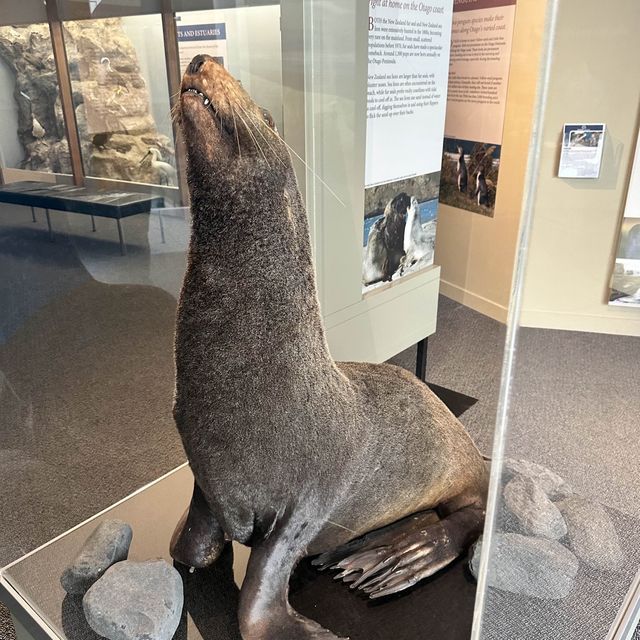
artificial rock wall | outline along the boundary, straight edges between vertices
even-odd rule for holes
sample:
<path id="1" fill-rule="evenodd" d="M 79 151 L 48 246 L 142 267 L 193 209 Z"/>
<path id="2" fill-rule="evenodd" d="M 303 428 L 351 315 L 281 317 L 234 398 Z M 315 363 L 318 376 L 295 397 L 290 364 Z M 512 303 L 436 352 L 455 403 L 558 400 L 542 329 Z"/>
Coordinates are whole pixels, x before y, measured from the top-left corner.
<path id="1" fill-rule="evenodd" d="M 149 93 L 138 62 L 135 48 L 123 30 L 121 18 L 64 23 L 64 31 L 78 131 L 80 136 L 85 173 L 91 176 L 156 184 L 161 180 L 148 161 L 141 162 L 150 147 L 158 147 L 165 161 L 173 162 L 173 141 L 158 132 L 149 107 Z M 70 174 L 71 168 L 48 24 L 0 27 L 0 56 L 14 73 L 16 80 L 14 96 L 18 110 L 18 137 L 26 152 L 20 168 Z"/>

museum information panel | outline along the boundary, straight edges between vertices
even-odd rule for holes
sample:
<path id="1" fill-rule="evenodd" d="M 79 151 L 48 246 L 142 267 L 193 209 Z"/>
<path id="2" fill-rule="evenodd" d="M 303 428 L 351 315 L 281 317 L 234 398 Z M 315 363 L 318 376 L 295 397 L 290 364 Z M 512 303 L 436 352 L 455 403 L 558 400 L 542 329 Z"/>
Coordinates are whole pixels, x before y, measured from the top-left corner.
<path id="1" fill-rule="evenodd" d="M 363 249 L 363 280 L 364 292 L 433 264 L 433 250 L 435 239 L 442 139 L 445 114 L 453 0 L 434 0 L 430 2 L 396 2 L 389 0 L 370 0 L 365 198 Z"/>
<path id="2" fill-rule="evenodd" d="M 497 190 L 508 81 L 516 7 L 516 0 L 454 0 L 450 67 L 440 201 L 445 204 L 493 217 Z"/>

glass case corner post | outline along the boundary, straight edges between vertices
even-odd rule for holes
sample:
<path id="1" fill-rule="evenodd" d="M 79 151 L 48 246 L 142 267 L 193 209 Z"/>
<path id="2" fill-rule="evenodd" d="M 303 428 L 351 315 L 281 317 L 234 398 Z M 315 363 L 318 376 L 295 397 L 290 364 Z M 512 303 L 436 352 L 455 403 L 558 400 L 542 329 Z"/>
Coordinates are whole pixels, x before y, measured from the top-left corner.
<path id="1" fill-rule="evenodd" d="M 60 94 L 61 105 L 69 148 L 73 181 L 78 186 L 83 186 L 85 174 L 82 162 L 82 156 L 74 105 L 68 58 L 65 43 L 62 24 L 59 13 L 57 0 L 46 0 L 46 8 L 50 31 L 54 58 Z"/>
<path id="2" fill-rule="evenodd" d="M 493 448 L 486 521 L 483 536 L 484 540 L 478 574 L 478 582 L 472 629 L 471 640 L 482 640 L 486 635 L 483 627 L 487 604 L 488 577 L 491 561 L 492 543 L 497 517 L 502 481 L 502 470 L 508 426 L 508 415 L 522 302 L 522 295 L 526 270 L 526 261 L 531 231 L 543 141 L 544 112 L 549 93 L 550 77 L 556 37 L 559 0 L 548 0 L 536 91 L 536 99 L 532 117 L 533 122 L 526 169 L 522 210 L 513 280 L 508 313 L 506 338 Z"/>

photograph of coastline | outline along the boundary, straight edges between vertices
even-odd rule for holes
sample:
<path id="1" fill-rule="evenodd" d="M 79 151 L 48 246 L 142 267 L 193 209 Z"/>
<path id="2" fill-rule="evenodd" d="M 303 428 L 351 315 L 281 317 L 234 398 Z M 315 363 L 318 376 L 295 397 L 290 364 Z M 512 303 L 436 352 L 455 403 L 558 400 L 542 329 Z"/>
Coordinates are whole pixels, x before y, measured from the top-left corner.
<path id="1" fill-rule="evenodd" d="M 439 201 L 450 206 L 475 212 L 490 217 L 494 216 L 500 162 L 501 146 L 497 145 L 453 138 L 444 138 L 441 185 Z"/>
<path id="2" fill-rule="evenodd" d="M 363 239 L 363 293 L 367 293 L 389 282 L 395 281 L 409 274 L 432 265 L 434 250 L 437 219 L 440 172 L 435 172 L 371 187 L 365 190 L 365 209 Z"/>

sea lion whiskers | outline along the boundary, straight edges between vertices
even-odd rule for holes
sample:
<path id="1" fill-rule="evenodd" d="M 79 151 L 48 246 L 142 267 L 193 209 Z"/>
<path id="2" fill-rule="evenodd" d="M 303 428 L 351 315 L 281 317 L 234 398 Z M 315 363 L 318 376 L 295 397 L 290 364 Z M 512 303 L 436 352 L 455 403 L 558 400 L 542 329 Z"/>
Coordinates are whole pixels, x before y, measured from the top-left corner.
<path id="1" fill-rule="evenodd" d="M 252 139 L 256 147 L 261 153 L 263 157 L 269 168 L 272 168 L 263 150 L 248 124 L 244 119 L 238 111 L 238 116 L 243 123 L 249 135 Z"/>
<path id="2" fill-rule="evenodd" d="M 250 123 L 252 123 L 255 131 L 261 136 L 266 144 L 273 154 L 276 159 L 285 167 L 285 162 L 279 156 L 276 152 L 275 146 L 269 141 L 256 124 L 256 122 L 260 123 L 260 121 L 255 115 L 250 113 L 240 105 L 238 105 L 241 110 L 245 113 L 249 119 Z M 269 129 L 268 125 L 265 123 L 261 123 L 265 128 Z"/>
<path id="3" fill-rule="evenodd" d="M 278 155 L 275 148 L 256 125 L 255 122 L 259 122 L 268 128 L 269 128 L 266 123 L 262 122 L 252 113 L 243 106 L 241 101 L 242 97 L 235 86 L 229 87 L 229 92 L 235 99 L 234 104 L 229 100 L 232 109 L 235 107 L 244 113 L 248 120 L 249 124 L 253 124 L 253 129 L 260 135 L 276 159 L 284 166 L 286 166 L 283 160 Z M 247 123 L 243 120 L 246 127 Z"/>
<path id="4" fill-rule="evenodd" d="M 239 138 L 236 120 L 235 117 L 235 110 L 232 109 L 232 115 L 234 123 L 234 127 L 238 149 L 239 158 L 242 158 L 242 154 L 241 151 Z"/>
<path id="5" fill-rule="evenodd" d="M 170 115 L 172 124 L 180 124 L 181 120 L 182 111 L 180 102 L 176 101 L 170 109 Z"/>
<path id="6" fill-rule="evenodd" d="M 290 153 L 294 155 L 304 166 L 329 192 L 342 206 L 346 208 L 346 204 L 333 190 L 313 169 L 284 139 L 279 136 L 280 140 Z M 266 123 L 262 122 L 257 118 L 253 116 L 256 121 L 268 129 L 271 130 Z"/>

